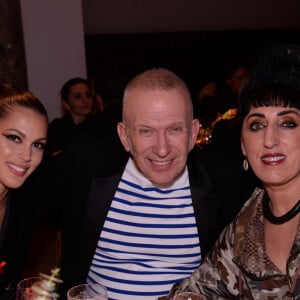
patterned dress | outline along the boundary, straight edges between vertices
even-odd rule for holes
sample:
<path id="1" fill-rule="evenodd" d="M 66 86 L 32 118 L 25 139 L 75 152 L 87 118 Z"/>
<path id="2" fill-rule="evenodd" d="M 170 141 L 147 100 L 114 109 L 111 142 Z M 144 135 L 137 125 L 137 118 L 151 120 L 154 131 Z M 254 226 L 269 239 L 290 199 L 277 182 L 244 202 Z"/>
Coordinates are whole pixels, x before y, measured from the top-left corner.
<path id="1" fill-rule="evenodd" d="M 256 188 L 251 198 L 247 201 L 236 219 L 223 231 L 212 250 L 208 254 L 204 260 L 203 264 L 188 278 L 173 287 L 170 293 L 169 297 L 171 297 L 180 290 L 189 291 L 194 291 L 201 294 L 203 299 L 253 299 L 257 300 L 294 299 L 300 299 L 300 223 L 298 226 L 298 232 L 291 250 L 286 269 L 286 274 L 282 273 L 273 263 L 269 258 L 266 252 L 264 241 L 264 219 L 262 211 L 262 200 L 264 191 L 258 188 Z"/>

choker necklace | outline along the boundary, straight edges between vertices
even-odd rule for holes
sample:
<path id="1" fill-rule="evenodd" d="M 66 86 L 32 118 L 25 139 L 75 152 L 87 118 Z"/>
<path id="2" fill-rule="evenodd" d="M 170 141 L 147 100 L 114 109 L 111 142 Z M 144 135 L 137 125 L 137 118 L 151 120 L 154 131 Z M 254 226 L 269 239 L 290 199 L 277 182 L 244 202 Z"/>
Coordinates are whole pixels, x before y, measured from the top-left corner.
<path id="1" fill-rule="evenodd" d="M 272 211 L 271 211 L 269 203 L 270 201 L 268 196 L 266 192 L 265 191 L 265 195 L 264 195 L 262 204 L 263 206 L 263 214 L 266 219 L 273 224 L 282 224 L 290 220 L 297 215 L 300 211 L 300 200 L 298 200 L 298 201 L 293 208 L 283 215 L 279 217 L 273 215 Z"/>

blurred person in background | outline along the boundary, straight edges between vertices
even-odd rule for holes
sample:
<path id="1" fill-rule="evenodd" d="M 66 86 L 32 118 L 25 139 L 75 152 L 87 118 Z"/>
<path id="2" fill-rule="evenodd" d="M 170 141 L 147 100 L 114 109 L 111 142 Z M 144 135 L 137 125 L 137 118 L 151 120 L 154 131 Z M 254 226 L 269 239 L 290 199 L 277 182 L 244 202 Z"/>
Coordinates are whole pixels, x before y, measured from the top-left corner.
<path id="1" fill-rule="evenodd" d="M 76 77 L 65 82 L 60 92 L 62 104 L 65 113 L 63 117 L 54 119 L 49 125 L 48 135 L 47 152 L 50 156 L 57 155 L 67 147 L 81 129 L 84 123 L 92 114 L 94 102 L 89 83 L 86 79 Z"/>

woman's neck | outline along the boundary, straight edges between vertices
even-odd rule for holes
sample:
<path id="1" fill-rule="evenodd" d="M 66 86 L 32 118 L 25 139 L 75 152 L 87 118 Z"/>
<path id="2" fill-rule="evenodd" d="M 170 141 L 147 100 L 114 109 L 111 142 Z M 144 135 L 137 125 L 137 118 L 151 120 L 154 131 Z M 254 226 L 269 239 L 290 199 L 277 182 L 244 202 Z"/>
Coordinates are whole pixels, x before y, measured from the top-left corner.
<path id="1" fill-rule="evenodd" d="M 77 125 L 84 121 L 86 118 L 86 116 L 76 115 L 72 113 L 70 113 L 73 121 L 75 125 Z"/>
<path id="2" fill-rule="evenodd" d="M 269 197 L 271 203 L 270 204 L 272 211 L 275 215 L 282 215 L 284 214 L 292 208 L 300 199 L 299 190 L 293 186 L 283 188 L 277 187 L 274 188 L 270 187 L 265 187 L 267 193 Z"/>

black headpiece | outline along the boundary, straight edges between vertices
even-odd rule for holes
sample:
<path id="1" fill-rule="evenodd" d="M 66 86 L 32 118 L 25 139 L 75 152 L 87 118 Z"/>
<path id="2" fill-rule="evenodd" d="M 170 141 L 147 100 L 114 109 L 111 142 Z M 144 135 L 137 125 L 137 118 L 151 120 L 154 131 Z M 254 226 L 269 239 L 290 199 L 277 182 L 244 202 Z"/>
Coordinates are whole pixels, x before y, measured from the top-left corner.
<path id="1" fill-rule="evenodd" d="M 300 46 L 293 44 L 284 44 L 282 45 L 277 45 L 266 49 L 259 58 L 253 69 L 250 73 L 249 82 L 245 87 L 244 91 L 250 91 L 255 89 L 259 87 L 271 86 L 276 85 L 280 85 L 292 87 L 300 90 Z"/>

